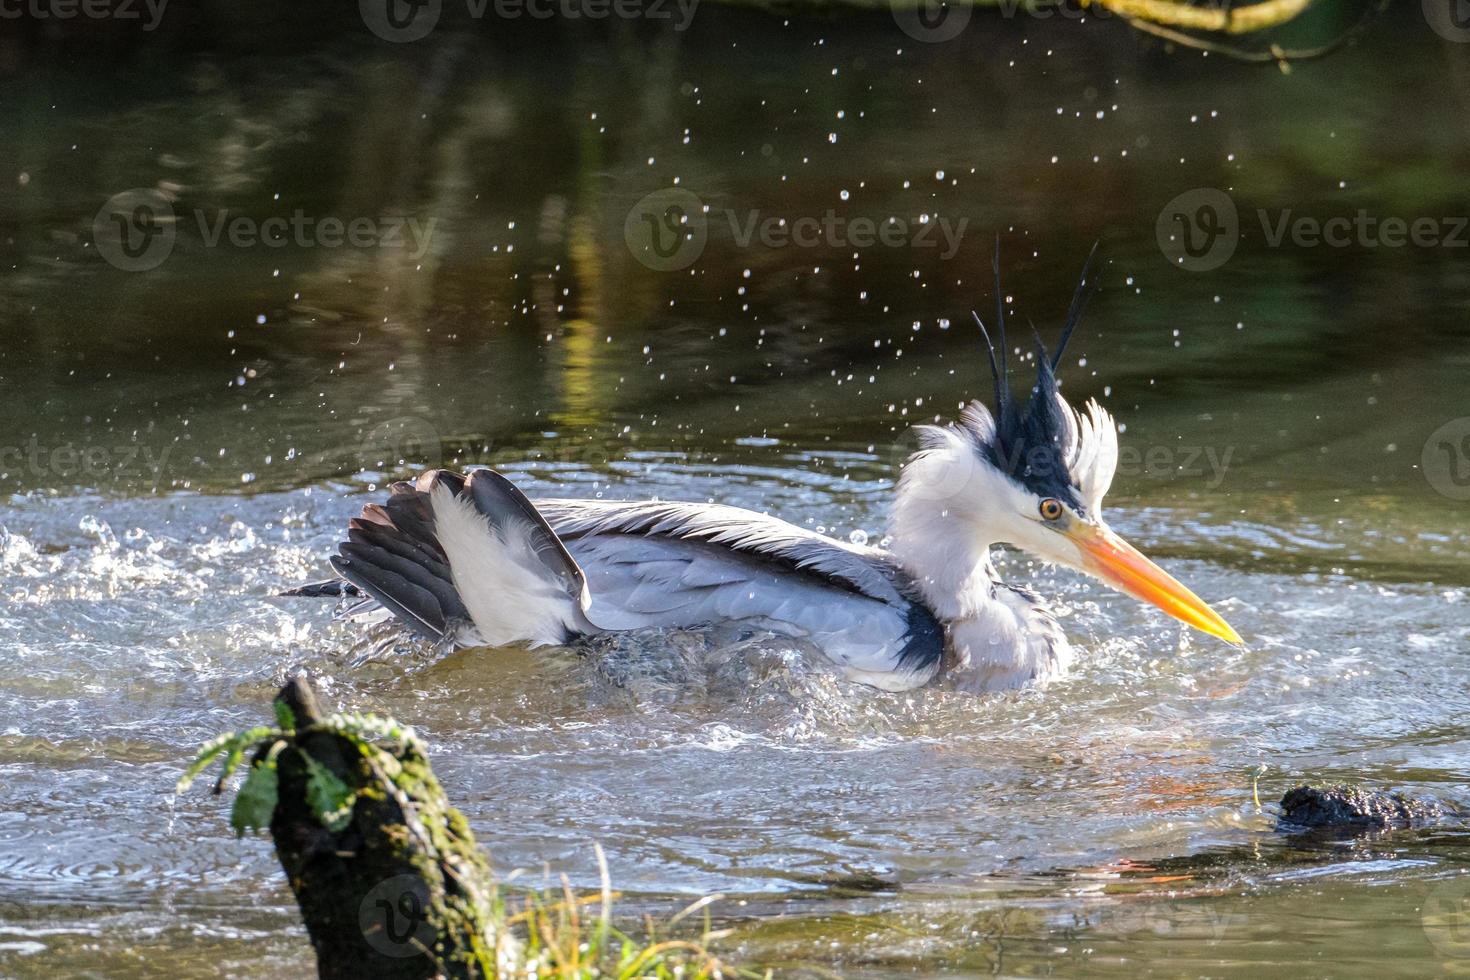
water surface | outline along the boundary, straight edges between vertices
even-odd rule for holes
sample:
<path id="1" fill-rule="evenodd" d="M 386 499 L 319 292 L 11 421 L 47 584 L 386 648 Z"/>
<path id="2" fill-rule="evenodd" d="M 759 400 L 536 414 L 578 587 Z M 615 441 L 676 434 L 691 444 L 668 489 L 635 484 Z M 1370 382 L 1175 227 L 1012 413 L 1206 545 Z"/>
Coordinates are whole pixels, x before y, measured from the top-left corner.
<path id="1" fill-rule="evenodd" d="M 1407 14 L 1383 22 L 1367 42 L 1288 76 L 1144 46 L 1119 25 L 977 20 L 956 42 L 917 44 L 882 14 L 790 19 L 708 7 L 687 32 L 444 32 L 425 46 L 391 47 L 358 38 L 279 51 L 166 49 L 121 55 L 122 87 L 60 65 L 33 64 L 0 94 L 0 182 L 0 402 L 11 445 L 0 467 L 0 639 L 0 971 L 8 975 L 301 975 L 311 954 L 266 840 L 234 840 L 221 799 L 170 789 L 197 742 L 262 720 L 281 680 L 304 668 L 336 704 L 393 713 L 426 735 L 440 777 L 499 867 L 595 886 L 598 841 L 631 913 L 664 914 L 712 892 L 735 959 L 872 977 L 931 972 L 1418 975 L 1465 970 L 1465 839 L 1449 830 L 1335 843 L 1285 838 L 1252 802 L 1252 771 L 1267 804 L 1297 780 L 1355 779 L 1466 804 L 1470 529 L 1439 430 L 1464 418 L 1470 276 L 1463 249 L 1270 246 L 1255 212 L 1419 217 L 1464 214 L 1470 92 L 1461 57 Z M 1232 650 L 1068 573 L 1003 555 L 1002 572 L 1055 598 L 1080 655 L 1073 675 L 1043 691 L 974 698 L 937 691 L 889 695 L 844 682 L 809 652 L 768 636 L 696 631 L 579 651 L 388 652 L 332 619 L 332 606 L 273 598 L 281 588 L 321 576 L 346 520 L 388 481 L 427 465 L 495 464 L 534 495 L 716 500 L 769 511 L 841 538 L 879 539 L 907 428 L 987 392 L 969 309 L 993 304 L 988 262 L 999 232 L 1016 316 L 1054 337 L 1085 253 L 1100 238 L 1104 282 L 1063 369 L 1068 397 L 1099 397 L 1124 425 L 1125 464 L 1109 499 L 1111 522 L 1218 608 L 1250 643 Z M 208 245 L 196 217 L 290 215 L 435 218 L 426 250 Z M 825 215 L 965 224 L 956 248 L 741 245 L 740 220 Z M 1239 249 L 1209 273 L 1171 268 L 1154 233 L 1164 203 L 1198 187 L 1227 189 L 1244 215 Z M 163 185 L 179 218 L 174 250 L 155 269 L 127 273 L 97 253 L 92 218 L 111 194 Z M 675 181 L 721 214 L 695 262 L 672 273 L 641 265 L 624 234 L 630 208 Z"/>

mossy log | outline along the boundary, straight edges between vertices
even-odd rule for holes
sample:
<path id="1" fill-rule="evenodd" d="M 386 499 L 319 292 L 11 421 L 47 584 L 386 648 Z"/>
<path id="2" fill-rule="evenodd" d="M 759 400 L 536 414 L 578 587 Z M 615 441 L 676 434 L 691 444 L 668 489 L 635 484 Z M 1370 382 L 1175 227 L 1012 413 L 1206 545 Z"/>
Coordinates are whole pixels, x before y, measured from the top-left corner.
<path id="1" fill-rule="evenodd" d="M 294 736 L 277 750 L 278 800 L 269 825 L 276 852 L 294 893 L 317 957 L 319 976 L 325 980 L 362 980 L 367 977 L 406 980 L 439 977 L 479 977 L 494 960 L 491 907 L 494 893 L 489 867 L 462 816 L 449 806 L 416 739 L 409 738 L 387 749 L 345 736 L 325 722 L 310 684 L 298 677 L 285 686 L 277 697 L 294 719 Z M 336 786 L 320 772 L 324 768 L 343 785 L 341 817 L 325 824 L 319 814 L 333 804 L 322 799 L 324 784 Z"/>

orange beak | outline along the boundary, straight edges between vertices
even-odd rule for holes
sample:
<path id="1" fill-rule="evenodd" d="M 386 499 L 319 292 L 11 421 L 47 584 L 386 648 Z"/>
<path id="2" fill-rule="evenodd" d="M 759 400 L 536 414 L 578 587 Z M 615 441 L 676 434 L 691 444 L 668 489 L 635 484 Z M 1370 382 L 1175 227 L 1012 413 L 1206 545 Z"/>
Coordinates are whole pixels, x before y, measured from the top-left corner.
<path id="1" fill-rule="evenodd" d="M 1171 616 L 1206 633 L 1237 645 L 1244 643 L 1237 633 L 1216 613 L 1192 592 L 1108 528 L 1077 522 L 1064 532 L 1083 554 L 1085 569 L 1118 590 L 1156 606 Z"/>

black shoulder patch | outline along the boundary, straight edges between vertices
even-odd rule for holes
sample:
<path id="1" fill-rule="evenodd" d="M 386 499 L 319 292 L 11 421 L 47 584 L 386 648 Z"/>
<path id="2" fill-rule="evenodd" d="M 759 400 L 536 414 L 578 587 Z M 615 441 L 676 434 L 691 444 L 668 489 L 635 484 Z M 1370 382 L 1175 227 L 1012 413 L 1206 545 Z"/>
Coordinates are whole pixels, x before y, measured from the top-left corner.
<path id="1" fill-rule="evenodd" d="M 907 614 L 907 631 L 904 637 L 904 645 L 899 653 L 897 663 L 898 669 L 916 672 L 936 670 L 942 661 L 945 645 L 945 634 L 942 626 L 929 609 L 922 602 L 910 601 Z"/>

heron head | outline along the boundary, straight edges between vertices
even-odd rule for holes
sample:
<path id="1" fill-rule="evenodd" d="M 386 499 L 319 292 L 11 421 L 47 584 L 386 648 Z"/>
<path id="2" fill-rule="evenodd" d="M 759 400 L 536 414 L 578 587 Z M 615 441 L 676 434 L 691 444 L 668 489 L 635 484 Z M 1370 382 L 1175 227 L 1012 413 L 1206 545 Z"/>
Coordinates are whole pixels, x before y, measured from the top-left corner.
<path id="1" fill-rule="evenodd" d="M 987 344 L 996 399 L 994 412 L 977 400 L 964 407 L 958 422 L 946 427 L 920 427 L 921 450 L 905 469 L 904 482 L 910 491 L 925 486 L 934 505 L 973 523 L 986 540 L 1010 544 L 1043 560 L 1081 571 L 1124 593 L 1151 604 L 1187 624 L 1232 643 L 1242 642 L 1234 630 L 1196 595 L 1115 533 L 1102 518 L 1102 505 L 1118 464 L 1118 431 L 1112 417 L 1093 399 L 1082 413 L 1075 410 L 1060 396 L 1055 372 L 1089 295 L 1086 269 L 1055 352 L 1048 354 L 1039 337 L 1036 341 L 1036 379 L 1024 404 L 1010 395 L 1003 307 L 997 262 L 997 346 L 980 323 Z"/>

